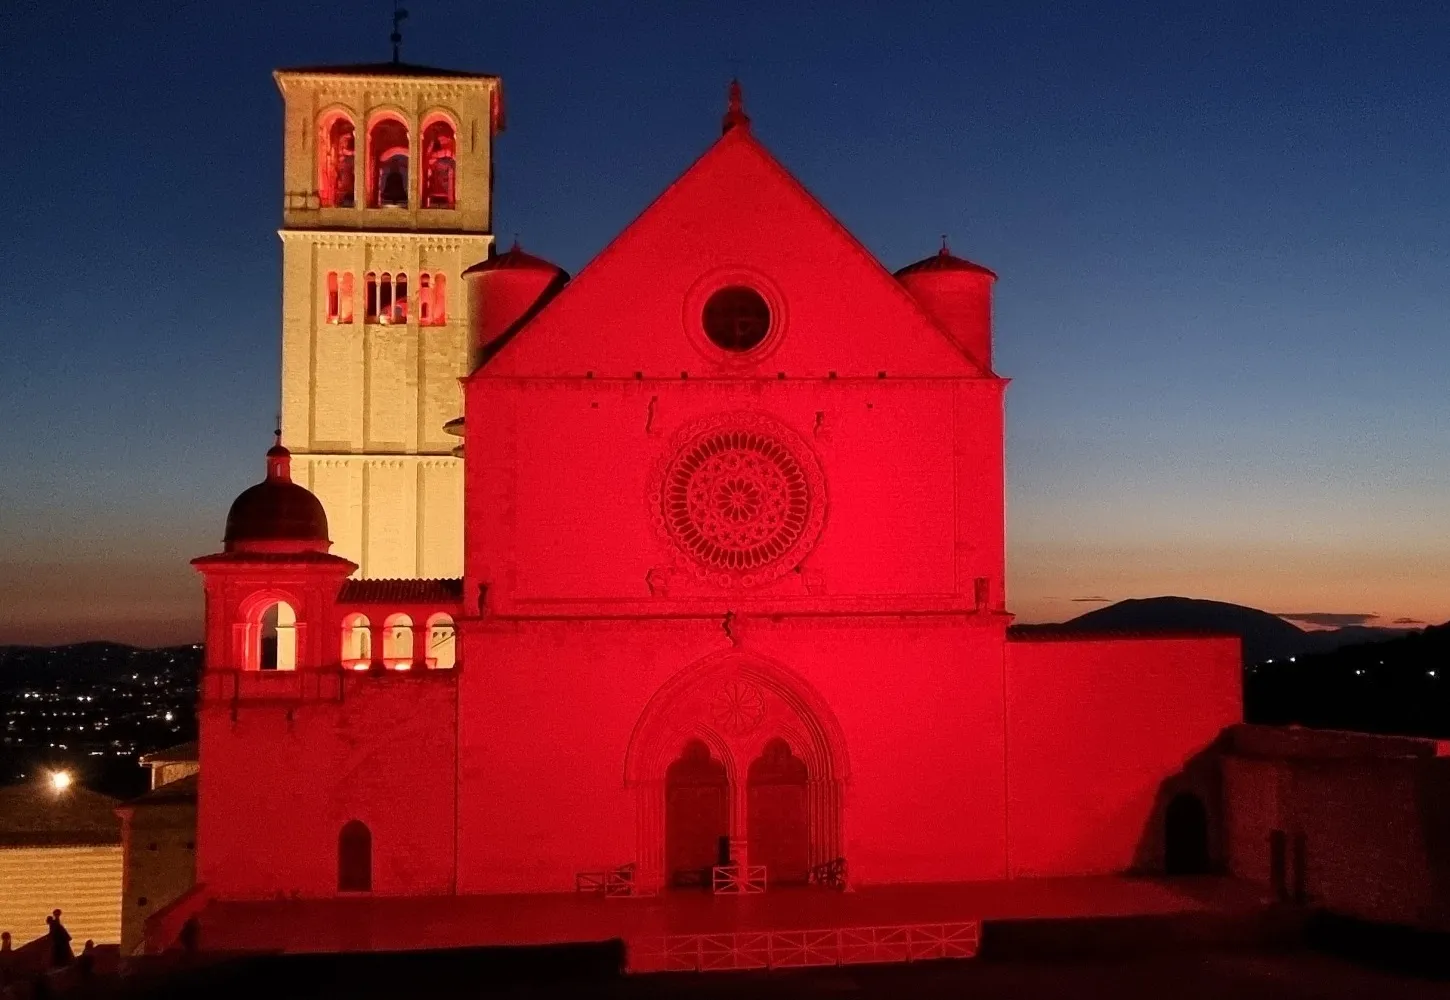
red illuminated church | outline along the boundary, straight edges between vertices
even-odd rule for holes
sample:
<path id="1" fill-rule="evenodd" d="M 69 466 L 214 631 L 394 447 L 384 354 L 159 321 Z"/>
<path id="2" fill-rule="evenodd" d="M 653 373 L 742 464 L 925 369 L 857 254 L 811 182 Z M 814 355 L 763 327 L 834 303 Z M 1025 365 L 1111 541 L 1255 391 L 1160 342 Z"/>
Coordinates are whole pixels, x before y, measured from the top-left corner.
<path id="1" fill-rule="evenodd" d="M 759 888 L 937 883 L 1205 866 L 1221 855 L 1218 787 L 1203 752 L 1241 713 L 1238 641 L 1226 638 L 1014 636 L 1004 580 L 1004 379 L 993 369 L 992 271 L 942 250 L 893 273 L 882 266 L 756 139 L 735 88 L 719 139 L 575 277 L 518 247 L 480 259 L 457 276 L 471 367 L 462 382 L 462 576 L 382 580 L 356 574 L 358 560 L 331 551 L 333 510 L 293 477 L 304 455 L 278 445 L 267 454 L 267 476 L 232 505 L 222 552 L 194 560 L 207 590 L 207 656 L 201 712 L 198 883 L 207 900 L 569 892 L 613 877 L 634 892 L 685 892 L 721 884 Z"/>

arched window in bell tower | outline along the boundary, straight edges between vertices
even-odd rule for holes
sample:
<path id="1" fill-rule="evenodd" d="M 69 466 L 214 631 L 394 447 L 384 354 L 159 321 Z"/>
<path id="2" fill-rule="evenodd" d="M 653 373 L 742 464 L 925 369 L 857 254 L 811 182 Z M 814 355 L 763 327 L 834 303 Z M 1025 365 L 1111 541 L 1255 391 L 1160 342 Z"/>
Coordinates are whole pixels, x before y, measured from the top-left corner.
<path id="1" fill-rule="evenodd" d="M 368 166 L 369 207 L 407 207 L 409 200 L 409 134 L 407 125 L 399 118 L 388 115 L 375 119 L 371 126 L 368 138 Z"/>
<path id="2" fill-rule="evenodd" d="M 451 209 L 455 208 L 456 162 L 456 131 L 451 121 L 441 115 L 432 118 L 424 126 L 421 146 L 424 163 L 422 200 L 424 208 Z"/>
<path id="3" fill-rule="evenodd" d="M 318 144 L 318 192 L 323 207 L 353 207 L 355 200 L 355 177 L 356 139 L 354 122 L 344 111 L 333 111 L 322 119 Z"/>
<path id="4" fill-rule="evenodd" d="M 294 670 L 297 664 L 296 627 L 296 612 L 286 601 L 277 601 L 261 609 L 259 616 L 250 630 L 254 638 L 247 651 L 248 659 L 247 668 L 258 670 Z"/>

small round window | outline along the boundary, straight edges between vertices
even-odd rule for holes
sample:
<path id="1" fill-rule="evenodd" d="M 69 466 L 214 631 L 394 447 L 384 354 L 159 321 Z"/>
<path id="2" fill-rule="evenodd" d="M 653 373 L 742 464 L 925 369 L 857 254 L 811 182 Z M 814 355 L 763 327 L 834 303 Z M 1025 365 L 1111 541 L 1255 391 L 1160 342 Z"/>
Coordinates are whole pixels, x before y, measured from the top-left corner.
<path id="1" fill-rule="evenodd" d="M 766 337 L 771 327 L 771 312 L 766 300 L 754 289 L 743 286 L 730 286 L 718 290 L 709 297 L 704 306 L 702 319 L 706 334 L 715 345 L 727 351 L 742 352 L 756 348 Z"/>

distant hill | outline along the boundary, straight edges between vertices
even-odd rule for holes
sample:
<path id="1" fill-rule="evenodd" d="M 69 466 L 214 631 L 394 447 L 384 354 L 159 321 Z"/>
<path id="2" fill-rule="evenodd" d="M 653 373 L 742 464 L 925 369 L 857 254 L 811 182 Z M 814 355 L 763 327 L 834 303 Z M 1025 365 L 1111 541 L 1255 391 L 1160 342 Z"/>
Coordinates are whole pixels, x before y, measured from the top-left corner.
<path id="1" fill-rule="evenodd" d="M 1243 643 L 1244 662 L 1249 663 L 1326 652 L 1348 645 L 1395 639 L 1418 631 L 1413 629 L 1358 626 L 1309 632 L 1272 613 L 1230 603 L 1170 596 L 1127 600 L 1094 610 L 1060 624 L 1020 627 L 1026 631 L 1063 630 L 1097 632 L 1198 631 L 1238 634 Z"/>

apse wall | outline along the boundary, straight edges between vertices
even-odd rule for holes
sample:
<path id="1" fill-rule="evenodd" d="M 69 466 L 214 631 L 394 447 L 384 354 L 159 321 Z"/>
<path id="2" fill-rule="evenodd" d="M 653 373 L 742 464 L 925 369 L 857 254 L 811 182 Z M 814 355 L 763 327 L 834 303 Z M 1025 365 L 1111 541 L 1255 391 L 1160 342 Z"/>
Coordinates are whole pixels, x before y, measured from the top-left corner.
<path id="1" fill-rule="evenodd" d="M 1242 720 L 1240 644 L 1238 638 L 1038 638 L 1009 640 L 1006 649 L 1006 721 L 1009 863 L 1011 876 L 1067 875 L 1162 869 L 1164 808 L 1176 793 L 1197 795 L 1209 813 L 1210 852 L 1223 857 L 1216 830 L 1221 817 L 1216 760 L 1206 752 L 1225 728 Z"/>

